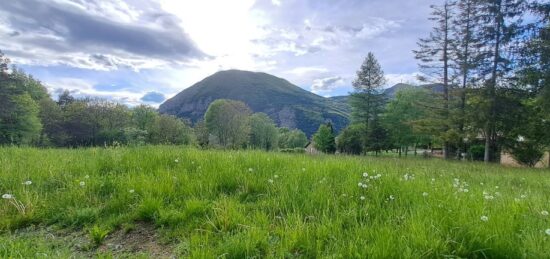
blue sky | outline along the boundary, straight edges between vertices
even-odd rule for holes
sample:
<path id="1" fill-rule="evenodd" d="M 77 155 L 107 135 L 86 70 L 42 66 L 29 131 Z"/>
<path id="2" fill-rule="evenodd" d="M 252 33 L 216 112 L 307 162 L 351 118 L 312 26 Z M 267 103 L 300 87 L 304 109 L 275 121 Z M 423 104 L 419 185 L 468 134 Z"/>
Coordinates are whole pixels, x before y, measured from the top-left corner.
<path id="1" fill-rule="evenodd" d="M 45 83 L 54 97 L 63 89 L 68 89 L 78 96 L 99 96 L 132 105 L 143 103 L 155 106 L 203 78 L 220 70 L 237 69 L 266 72 L 284 78 L 305 89 L 323 96 L 333 96 L 349 93 L 356 71 L 369 50 L 376 54 L 387 76 L 389 85 L 401 82 L 413 82 L 418 69 L 412 53 L 418 38 L 428 34 L 432 26 L 428 20 L 430 4 L 440 4 L 441 0 L 186 0 L 19 0 L 5 1 L 0 6 L 0 48 L 13 62 Z"/>

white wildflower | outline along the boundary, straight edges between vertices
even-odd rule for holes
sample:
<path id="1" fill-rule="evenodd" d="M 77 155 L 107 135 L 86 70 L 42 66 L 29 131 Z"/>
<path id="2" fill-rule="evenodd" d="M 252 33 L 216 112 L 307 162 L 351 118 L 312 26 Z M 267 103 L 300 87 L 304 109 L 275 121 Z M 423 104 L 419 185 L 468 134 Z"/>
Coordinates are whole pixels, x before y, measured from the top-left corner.
<path id="1" fill-rule="evenodd" d="M 426 197 L 429 195 L 427 192 L 423 192 L 422 194 L 425 198 Z"/>
<path id="2" fill-rule="evenodd" d="M 545 210 L 543 210 L 542 212 L 541 210 L 541 215 L 546 216 L 550 215 L 549 214 L 549 212 Z"/>
<path id="3" fill-rule="evenodd" d="M 470 191 L 467 189 L 463 189 L 463 192 L 468 193 Z"/>
<path id="4" fill-rule="evenodd" d="M 174 160 L 175 163 L 179 163 L 179 160 L 177 159 Z"/>
<path id="5" fill-rule="evenodd" d="M 363 177 L 367 178 L 368 176 L 369 178 L 369 174 L 366 172 L 364 172 L 363 175 Z"/>
<path id="6" fill-rule="evenodd" d="M 27 185 L 27 186 L 32 184 L 32 181 L 28 180 L 29 181 L 26 181 L 21 184 L 26 185 Z"/>
<path id="7" fill-rule="evenodd" d="M 129 192 L 130 193 L 134 193 L 136 191 L 134 189 L 130 189 Z"/>
<path id="8" fill-rule="evenodd" d="M 361 182 L 359 182 L 358 185 L 358 187 L 362 187 L 363 183 Z"/>
<path id="9" fill-rule="evenodd" d="M 490 219 L 486 216 L 481 216 L 480 220 L 481 218 L 481 222 L 482 221 L 486 222 Z"/>
<path id="10" fill-rule="evenodd" d="M 361 188 L 365 189 L 369 187 L 368 186 L 367 184 L 362 184 Z"/>
<path id="11" fill-rule="evenodd" d="M 394 200 L 396 198 L 392 195 L 390 195 L 389 198 L 390 200 Z"/>
<path id="12" fill-rule="evenodd" d="M 87 184 L 83 181 L 82 181 L 78 184 L 83 187 Z"/>
<path id="13" fill-rule="evenodd" d="M 366 199 L 365 196 L 360 196 L 361 201 L 362 200 L 365 200 Z"/>
<path id="14" fill-rule="evenodd" d="M 248 168 L 249 173 L 250 172 L 253 172 L 253 168 Z"/>
<path id="15" fill-rule="evenodd" d="M 88 179 L 89 179 L 89 177 L 91 176 L 87 175 L 83 178 Z"/>
<path id="16" fill-rule="evenodd" d="M 487 200 L 493 200 L 494 198 L 494 196 L 490 195 L 486 195 L 483 197 Z"/>
<path id="17" fill-rule="evenodd" d="M 14 196 L 11 194 L 3 194 L 2 197 L 4 199 L 14 199 Z"/>

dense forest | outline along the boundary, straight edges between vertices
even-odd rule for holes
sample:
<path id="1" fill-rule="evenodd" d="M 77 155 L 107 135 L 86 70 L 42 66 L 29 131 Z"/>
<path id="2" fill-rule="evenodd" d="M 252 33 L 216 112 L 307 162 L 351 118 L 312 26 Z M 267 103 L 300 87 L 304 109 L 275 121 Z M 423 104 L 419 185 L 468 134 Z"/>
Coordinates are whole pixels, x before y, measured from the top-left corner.
<path id="1" fill-rule="evenodd" d="M 520 0 L 455 0 L 433 7 L 430 19 L 434 25 L 431 33 L 418 41 L 418 49 L 413 52 L 419 64 L 423 82 L 440 86 L 440 91 L 434 91 L 420 87 L 403 89 L 391 100 L 382 92 L 386 82 L 383 70 L 373 53 L 369 53 L 357 73 L 353 91 L 348 98 L 351 109 L 351 125 L 336 133 L 328 120 L 312 138 L 317 149 L 325 153 L 374 154 L 393 149 L 406 155 L 410 149 L 441 147 L 444 158 L 470 158 L 489 162 L 498 161 L 502 151 L 509 152 L 521 163 L 532 166 L 538 162 L 550 145 L 550 4 Z M 64 147 L 163 144 L 179 144 L 226 148 L 251 148 L 268 150 L 301 151 L 308 139 L 302 131 L 280 128 L 264 113 L 252 113 L 245 103 L 231 100 L 217 100 L 210 105 L 203 119 L 194 124 L 170 115 L 160 114 L 154 108 L 147 106 L 130 107 L 106 100 L 91 98 L 76 99 L 67 90 L 54 100 L 40 82 L 16 67 L 0 52 L 0 145 L 24 145 Z"/>

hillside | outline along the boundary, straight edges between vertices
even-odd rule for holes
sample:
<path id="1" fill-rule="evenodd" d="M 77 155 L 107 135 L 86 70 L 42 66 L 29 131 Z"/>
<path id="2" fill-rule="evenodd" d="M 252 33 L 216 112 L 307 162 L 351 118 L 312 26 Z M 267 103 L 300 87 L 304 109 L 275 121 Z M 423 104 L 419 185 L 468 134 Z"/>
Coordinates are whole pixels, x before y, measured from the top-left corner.
<path id="1" fill-rule="evenodd" d="M 442 85 L 438 84 L 413 85 L 401 83 L 397 84 L 384 90 L 384 93 L 391 99 L 393 99 L 398 91 L 409 88 L 423 87 L 424 88 L 432 91 L 435 93 L 439 93 L 443 92 L 443 90 Z M 350 113 L 350 109 L 348 103 L 348 96 L 335 96 L 328 98 L 334 103 L 335 103 L 340 106 L 344 110 L 348 111 L 348 113 Z"/>
<path id="2" fill-rule="evenodd" d="M 165 102 L 159 108 L 159 112 L 169 114 L 188 119 L 194 122 L 201 120 L 210 103 L 217 99 L 230 99 L 242 101 L 248 105 L 254 112 L 263 112 L 267 114 L 280 126 L 300 129 L 310 136 L 316 131 L 320 124 L 328 120 L 332 121 L 336 130 L 340 130 L 348 124 L 348 114 L 346 106 L 323 97 L 314 94 L 290 83 L 286 80 L 264 73 L 235 70 L 228 70 L 215 73 L 181 92 Z"/>

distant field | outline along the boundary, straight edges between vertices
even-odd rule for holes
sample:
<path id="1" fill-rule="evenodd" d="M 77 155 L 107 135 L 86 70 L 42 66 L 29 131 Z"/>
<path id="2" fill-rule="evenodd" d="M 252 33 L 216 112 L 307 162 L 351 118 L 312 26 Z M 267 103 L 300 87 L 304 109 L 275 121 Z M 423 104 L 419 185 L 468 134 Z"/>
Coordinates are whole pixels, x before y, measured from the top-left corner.
<path id="1" fill-rule="evenodd" d="M 518 169 L 478 163 L 450 162 L 417 158 L 315 156 L 243 151 L 204 151 L 179 147 L 144 147 L 137 148 L 58 150 L 43 150 L 28 148 L 0 148 L 0 238 L 0 257 L 53 258 L 95 256 L 134 257 L 254 258 L 365 258 L 454 257 L 485 258 L 549 258 L 550 251 L 550 170 Z"/>

